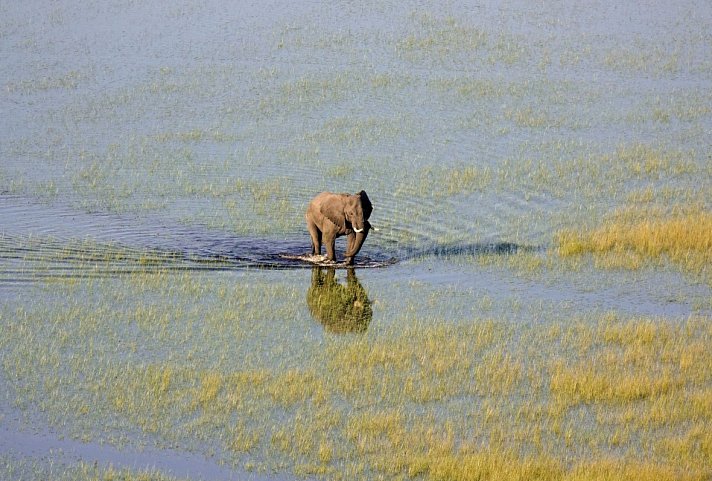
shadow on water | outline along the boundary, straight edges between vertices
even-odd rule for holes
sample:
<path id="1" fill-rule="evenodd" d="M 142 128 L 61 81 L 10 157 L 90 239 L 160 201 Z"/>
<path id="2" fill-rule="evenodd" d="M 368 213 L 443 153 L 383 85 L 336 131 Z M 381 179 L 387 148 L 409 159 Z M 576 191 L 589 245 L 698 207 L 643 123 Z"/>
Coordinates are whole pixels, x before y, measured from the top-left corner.
<path id="1" fill-rule="evenodd" d="M 309 258 L 310 242 L 308 235 L 294 236 L 281 239 L 233 237 L 211 234 L 207 237 L 191 236 L 181 255 L 186 259 L 220 262 L 240 266 L 263 268 L 284 269 L 314 267 L 313 263 L 305 261 Z M 509 255 L 524 252 L 534 252 L 542 248 L 507 242 L 491 241 L 493 242 L 439 244 L 398 249 L 382 249 L 375 243 L 364 245 L 362 252 L 356 256 L 354 266 L 336 265 L 323 267 L 346 268 L 386 267 L 402 261 L 433 257 L 440 258 L 448 258 L 462 256 Z M 342 258 L 344 246 L 337 241 L 337 259 Z"/>
<path id="2" fill-rule="evenodd" d="M 204 238 L 191 237 L 186 248 L 176 254 L 189 263 L 211 266 L 215 269 L 229 269 L 243 267 L 278 269 L 312 268 L 315 264 L 309 261 L 309 238 L 305 235 L 285 239 L 218 237 Z M 402 261 L 421 259 L 432 257 L 441 258 L 452 258 L 462 256 L 506 255 L 539 250 L 539 248 L 507 242 L 490 242 L 484 243 L 434 245 L 423 247 L 383 251 L 376 245 L 364 246 L 363 250 L 355 258 L 353 267 L 338 263 L 332 266 L 326 265 L 320 266 L 334 268 L 373 268 L 386 267 Z M 337 259 L 344 255 L 337 241 Z"/>
<path id="3" fill-rule="evenodd" d="M 312 267 L 311 285 L 307 292 L 306 298 L 308 307 L 312 317 L 323 325 L 326 331 L 333 333 L 357 333 L 366 331 L 371 321 L 373 313 L 370 300 L 364 288 L 358 280 L 354 269 L 346 270 L 346 283 L 339 282 L 336 277 L 336 270 L 332 268 Z"/>
<path id="4" fill-rule="evenodd" d="M 501 255 L 511 255 L 523 252 L 533 252 L 539 250 L 540 248 L 508 242 L 491 242 L 439 244 L 403 250 L 400 257 L 404 259 L 416 259 L 432 257 L 444 258 L 462 256 Z"/>

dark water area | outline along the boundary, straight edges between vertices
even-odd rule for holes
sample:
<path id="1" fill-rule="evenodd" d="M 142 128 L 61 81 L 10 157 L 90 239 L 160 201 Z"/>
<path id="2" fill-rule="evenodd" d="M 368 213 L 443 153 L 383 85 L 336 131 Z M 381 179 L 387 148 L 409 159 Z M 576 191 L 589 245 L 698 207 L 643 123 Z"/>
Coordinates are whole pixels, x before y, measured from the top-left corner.
<path id="1" fill-rule="evenodd" d="M 81 260 L 102 259 L 104 253 L 123 252 L 129 260 L 149 253 L 153 265 L 148 268 L 174 270 L 178 269 L 223 270 L 254 268 L 269 269 L 288 269 L 311 268 L 314 264 L 302 259 L 311 248 L 308 234 L 277 237 L 245 237 L 195 226 L 168 225 L 157 219 L 134 218 L 130 216 L 88 213 L 48 204 L 40 204 L 15 196 L 0 196 L 0 231 L 2 251 L 0 257 L 7 262 L 31 259 L 37 262 L 61 260 L 66 266 L 66 274 L 71 276 L 72 263 L 78 269 L 75 275 L 81 275 Z M 381 252 L 373 248 L 367 248 L 357 257 L 354 268 L 384 267 L 397 262 L 396 253 Z M 121 263 L 119 259 L 106 263 L 106 274 L 111 274 L 114 267 L 120 272 Z M 10 271 L 3 269 L 4 281 L 13 281 Z M 339 248 L 343 248 L 341 239 L 337 244 Z"/>
<path id="2" fill-rule="evenodd" d="M 150 253 L 150 262 L 146 261 L 146 269 L 186 270 L 287 269 L 310 269 L 316 264 L 309 257 L 310 242 L 307 233 L 276 237 L 255 237 L 239 236 L 195 225 L 188 226 L 163 223 L 160 219 L 150 219 L 114 214 L 89 213 L 46 203 L 38 203 L 21 196 L 0 196 L 0 232 L 3 249 L 0 258 L 9 263 L 30 259 L 39 262 L 45 261 L 59 263 L 50 269 L 51 275 L 82 276 L 82 261 L 101 260 L 107 252 L 122 252 L 128 261 Z M 338 262 L 333 265 L 321 263 L 321 267 L 344 268 L 384 268 L 403 261 L 464 256 L 493 255 L 509 255 L 521 252 L 533 252 L 541 249 L 504 242 L 447 244 L 385 248 L 367 242 L 351 267 Z M 107 263 L 100 274 L 109 275 L 125 272 L 125 262 L 118 256 Z M 4 268 L 2 282 L 16 282 L 29 279 L 12 278 L 12 269 Z M 340 238 L 337 242 L 337 257 L 343 255 L 345 240 Z"/>

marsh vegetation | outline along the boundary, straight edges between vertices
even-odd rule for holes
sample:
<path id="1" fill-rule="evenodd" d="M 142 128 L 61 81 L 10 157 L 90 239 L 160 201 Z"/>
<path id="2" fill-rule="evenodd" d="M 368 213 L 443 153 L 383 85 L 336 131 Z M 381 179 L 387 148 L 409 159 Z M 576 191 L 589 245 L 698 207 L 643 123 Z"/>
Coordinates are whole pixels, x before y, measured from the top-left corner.
<path id="1" fill-rule="evenodd" d="M 376 2 L 365 12 L 349 2 L 291 5 L 231 6 L 189 0 L 170 6 L 121 0 L 87 7 L 59 1 L 48 11 L 22 2 L 0 6 L 0 88 L 0 426 L 0 479 L 184 479 L 292 479 L 469 480 L 473 479 L 616 480 L 705 480 L 712 476 L 712 153 L 712 47 L 710 6 L 687 2 L 641 9 L 613 2 L 558 4 L 448 2 L 440 12 L 412 2 Z M 296 268 L 278 256 L 309 251 L 303 211 L 318 191 L 356 192 L 365 188 L 374 205 L 372 232 L 359 257 L 399 261 L 386 268 L 350 271 Z M 125 461 L 140 452 L 145 464 Z"/>

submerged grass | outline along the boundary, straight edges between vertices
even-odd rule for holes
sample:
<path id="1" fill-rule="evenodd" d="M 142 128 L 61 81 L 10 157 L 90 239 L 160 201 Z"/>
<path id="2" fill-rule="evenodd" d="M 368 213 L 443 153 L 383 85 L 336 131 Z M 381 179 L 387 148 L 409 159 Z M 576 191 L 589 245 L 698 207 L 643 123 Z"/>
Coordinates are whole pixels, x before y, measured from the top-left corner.
<path id="1" fill-rule="evenodd" d="M 51 424 L 64 427 L 72 437 L 118 444 L 140 442 L 204 453 L 247 468 L 337 479 L 544 479 L 704 479 L 712 474 L 709 431 L 712 420 L 712 358 L 705 348 L 712 340 L 712 323 L 708 317 L 666 319 L 589 314 L 578 319 L 556 318 L 531 324 L 477 316 L 467 319 L 423 318 L 419 307 L 408 300 L 424 297 L 420 285 L 398 286 L 399 299 L 376 302 L 374 320 L 366 333 L 341 337 L 315 328 L 296 274 L 281 279 L 197 273 L 146 272 L 52 285 L 42 305 L 32 302 L 37 291 L 22 296 L 0 310 L 0 362 L 17 406 L 29 412 L 41 411 Z M 425 298 L 425 303 L 464 302 L 446 289 Z"/>
<path id="2" fill-rule="evenodd" d="M 450 62 L 461 63 L 465 58 L 470 61 L 477 60 L 489 65 L 499 63 L 512 65 L 525 59 L 529 52 L 528 47 L 517 36 L 502 32 L 494 32 L 487 29 L 479 28 L 460 22 L 457 18 L 451 16 L 443 18 L 427 12 L 414 12 L 410 17 L 413 24 L 412 31 L 395 41 L 395 49 L 399 56 L 412 62 L 441 64 Z"/>
<path id="3" fill-rule="evenodd" d="M 15 458 L 8 455 L 0 455 L 0 478 L 5 479 L 11 479 L 15 481 L 28 481 L 40 479 L 52 479 L 58 481 L 176 481 L 183 479 L 167 475 L 156 469 L 132 469 L 115 467 L 111 465 L 101 466 L 82 461 L 69 466 L 52 463 L 47 464 L 34 459 Z"/>
<path id="4" fill-rule="evenodd" d="M 20 93 L 25 95 L 45 91 L 59 89 L 76 89 L 83 82 L 87 80 L 88 74 L 78 71 L 72 70 L 63 75 L 51 76 L 46 76 L 36 79 L 23 80 L 15 82 L 8 82 L 4 87 L 8 93 Z"/>

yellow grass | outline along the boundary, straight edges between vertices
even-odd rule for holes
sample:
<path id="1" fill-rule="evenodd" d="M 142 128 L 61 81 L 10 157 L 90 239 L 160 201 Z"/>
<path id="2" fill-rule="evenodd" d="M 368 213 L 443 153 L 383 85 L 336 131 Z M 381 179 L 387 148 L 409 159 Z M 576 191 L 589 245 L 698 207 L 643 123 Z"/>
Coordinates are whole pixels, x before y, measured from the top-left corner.
<path id="1" fill-rule="evenodd" d="M 572 229 L 559 232 L 556 239 L 559 254 L 564 257 L 574 256 L 589 253 L 608 262 L 609 266 L 636 268 L 641 266 L 643 260 L 661 260 L 665 257 L 685 269 L 695 272 L 703 271 L 712 261 L 712 213 L 701 209 L 664 217 L 621 219 L 615 219 L 595 229 L 582 231 Z"/>
<path id="2" fill-rule="evenodd" d="M 661 373 L 651 372 L 628 372 L 614 368 L 603 371 L 594 366 L 589 366 L 588 364 L 569 367 L 562 364 L 557 364 L 554 369 L 554 373 L 551 380 L 551 389 L 554 394 L 564 396 L 570 400 L 587 402 L 596 401 L 615 402 L 622 403 L 666 394 L 673 388 L 675 381 L 670 372 L 666 371 Z"/>
<path id="3" fill-rule="evenodd" d="M 224 461 L 250 468 L 337 479 L 393 479 L 458 480 L 482 479 L 601 480 L 705 479 L 712 471 L 712 356 L 707 348 L 712 334 L 709 317 L 687 319 L 620 318 L 615 312 L 576 321 L 553 321 L 549 326 L 518 324 L 480 318 L 454 323 L 448 320 L 411 317 L 355 337 L 328 336 L 322 341 L 303 340 L 291 345 L 295 333 L 305 325 L 293 304 L 305 294 L 282 285 L 187 273 L 141 274 L 114 279 L 85 279 L 79 286 L 58 284 L 59 300 L 0 313 L 5 335 L 0 340 L 4 373 L 16 381 L 18 405 L 36 404 L 56 422 L 72 421 L 79 435 L 91 438 L 83 423 L 117 418 L 130 427 L 186 449 L 209 442 Z M 139 351 L 146 345 L 171 355 L 147 360 Z M 87 300 L 85 288 L 90 287 L 97 297 Z M 274 312 L 267 314 L 261 306 L 268 301 Z M 169 329 L 154 320 L 166 317 Z M 113 345 L 128 346 L 115 355 Z M 295 352 L 308 354 L 295 362 Z M 258 363 L 250 356 L 265 356 Z"/>

